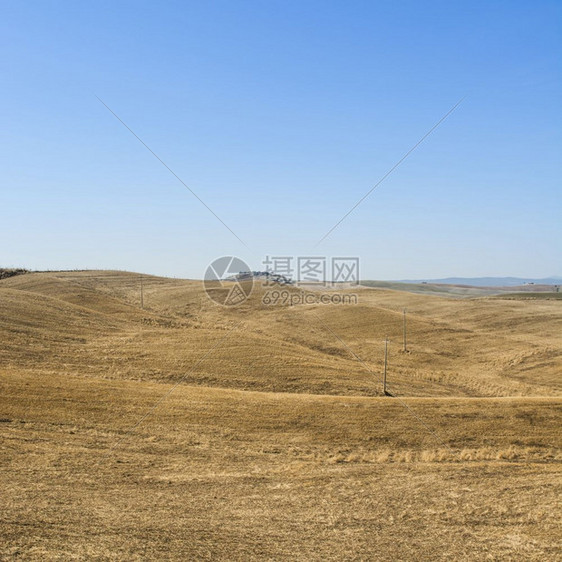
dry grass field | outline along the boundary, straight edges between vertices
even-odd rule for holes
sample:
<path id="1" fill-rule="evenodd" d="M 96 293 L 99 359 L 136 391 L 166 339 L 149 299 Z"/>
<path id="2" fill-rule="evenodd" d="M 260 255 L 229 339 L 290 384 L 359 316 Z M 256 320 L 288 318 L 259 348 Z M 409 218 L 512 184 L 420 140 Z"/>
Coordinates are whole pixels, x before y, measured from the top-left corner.
<path id="1" fill-rule="evenodd" d="M 256 287 L 250 299 L 237 308 L 221 308 L 206 297 L 200 282 L 143 276 L 144 310 L 140 306 L 140 276 L 122 271 L 29 273 L 0 280 L 0 559 L 13 560 L 562 560 L 562 447 L 562 300 L 509 297 L 456 298 L 367 287 L 345 290 L 358 293 L 358 305 L 263 306 L 263 286 Z M 384 338 L 389 337 L 388 396 L 381 394 Z M 408 309 L 408 351 L 402 351 L 402 309 Z"/>

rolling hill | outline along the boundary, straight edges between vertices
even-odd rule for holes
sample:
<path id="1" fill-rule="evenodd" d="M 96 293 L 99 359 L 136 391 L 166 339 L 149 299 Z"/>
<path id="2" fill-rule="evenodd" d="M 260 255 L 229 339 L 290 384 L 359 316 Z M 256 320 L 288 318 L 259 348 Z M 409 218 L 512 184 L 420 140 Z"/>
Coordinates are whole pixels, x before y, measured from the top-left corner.
<path id="1" fill-rule="evenodd" d="M 1 556 L 36 560 L 79 558 L 109 559 L 334 560 L 396 559 L 549 559 L 560 549 L 560 486 L 562 394 L 562 310 L 560 301 L 430 295 L 380 288 L 340 289 L 358 296 L 357 305 L 263 305 L 266 288 L 258 282 L 250 298 L 237 308 L 220 307 L 206 297 L 201 282 L 110 271 L 28 273 L 0 280 L 0 419 L 3 513 L 0 519 Z M 382 394 L 384 339 L 389 340 L 388 397 Z M 407 310 L 407 351 L 403 350 L 403 309 Z M 140 306 L 141 277 L 144 307 Z"/>

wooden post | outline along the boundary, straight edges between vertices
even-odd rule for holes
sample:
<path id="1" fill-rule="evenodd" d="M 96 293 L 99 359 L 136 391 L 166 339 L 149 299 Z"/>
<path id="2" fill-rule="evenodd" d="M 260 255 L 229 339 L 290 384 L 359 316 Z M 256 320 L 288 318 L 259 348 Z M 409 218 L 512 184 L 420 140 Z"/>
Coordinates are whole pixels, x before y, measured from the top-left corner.
<path id="1" fill-rule="evenodd" d="M 141 309 L 144 309 L 144 304 L 143 285 L 143 280 L 141 276 L 140 281 L 140 299 Z"/>
<path id="2" fill-rule="evenodd" d="M 383 385 L 383 394 L 385 395 L 387 394 L 386 387 L 387 368 L 388 348 L 388 337 L 386 337 L 385 342 L 385 347 L 384 364 Z"/>
<path id="3" fill-rule="evenodd" d="M 407 350 L 407 337 L 406 316 L 406 308 L 404 308 L 403 311 L 403 351 L 406 352 Z"/>

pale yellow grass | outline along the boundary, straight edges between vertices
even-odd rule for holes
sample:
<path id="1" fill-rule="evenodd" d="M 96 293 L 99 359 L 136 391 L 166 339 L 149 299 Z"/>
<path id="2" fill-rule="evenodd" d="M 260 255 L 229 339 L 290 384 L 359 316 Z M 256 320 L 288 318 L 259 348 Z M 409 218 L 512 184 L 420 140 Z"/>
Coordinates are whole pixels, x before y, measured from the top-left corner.
<path id="1" fill-rule="evenodd" d="M 225 310 L 206 299 L 199 282 L 144 277 L 146 310 L 139 308 L 139 275 L 115 272 L 75 272 L 25 275 L 0 281 L 0 445 L 1 473 L 0 558 L 36 560 L 104 559 L 251 560 L 553 560 L 560 556 L 561 439 L 561 306 L 559 301 L 517 301 L 449 299 L 362 288 L 358 306 L 266 307 L 260 304 L 261 286 L 239 310 Z M 392 338 L 388 380 L 395 397 L 381 397 L 382 339 Z M 401 308 L 408 307 L 409 352 L 401 353 Z M 364 359 L 367 369 L 349 350 Z"/>

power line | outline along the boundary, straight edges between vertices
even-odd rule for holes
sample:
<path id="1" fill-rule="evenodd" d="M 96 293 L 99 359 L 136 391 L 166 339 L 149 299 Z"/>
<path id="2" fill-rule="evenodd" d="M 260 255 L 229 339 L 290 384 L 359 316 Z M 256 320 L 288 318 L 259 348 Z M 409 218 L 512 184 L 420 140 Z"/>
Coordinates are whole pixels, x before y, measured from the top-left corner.
<path id="1" fill-rule="evenodd" d="M 463 97 L 412 147 L 366 194 L 346 213 L 343 216 L 314 246 L 315 248 L 328 237 L 352 212 L 398 167 L 444 120 L 454 112 L 457 107 L 461 104 L 465 97 Z"/>
<path id="2" fill-rule="evenodd" d="M 225 227 L 247 248 L 248 248 L 247 244 L 212 210 L 178 175 L 140 138 L 105 102 L 96 95 L 96 97 L 117 120 L 142 144 L 185 188 L 187 188 L 195 198 Z"/>

